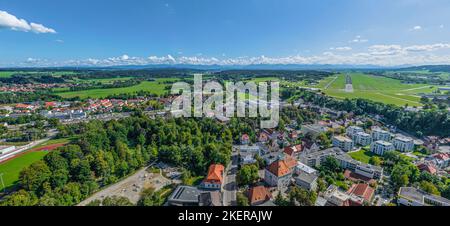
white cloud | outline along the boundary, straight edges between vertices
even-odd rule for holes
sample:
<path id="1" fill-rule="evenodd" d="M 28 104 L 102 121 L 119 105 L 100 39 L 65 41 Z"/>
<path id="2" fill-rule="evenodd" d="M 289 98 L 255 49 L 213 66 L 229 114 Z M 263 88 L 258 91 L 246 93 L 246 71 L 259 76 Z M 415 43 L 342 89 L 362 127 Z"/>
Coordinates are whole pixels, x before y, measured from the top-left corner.
<path id="1" fill-rule="evenodd" d="M 418 25 L 416 27 L 415 25 L 412 29 L 412 30 L 417 31 L 424 29 L 421 27 L 423 26 Z"/>
<path id="2" fill-rule="evenodd" d="M 358 35 L 359 36 L 354 36 L 356 37 L 352 40 L 348 42 L 352 43 L 365 43 L 369 41 L 368 39 L 363 39 L 362 36 Z"/>
<path id="3" fill-rule="evenodd" d="M 64 43 L 64 40 L 58 39 L 54 41 L 56 41 L 56 42 L 60 43 Z"/>
<path id="4" fill-rule="evenodd" d="M 352 50 L 352 48 L 347 46 L 343 46 L 345 47 L 331 47 L 330 50 L 343 51 L 348 51 Z"/>
<path id="5" fill-rule="evenodd" d="M 378 56 L 387 55 L 394 55 L 399 54 L 403 52 L 403 48 L 399 45 L 373 45 L 368 48 L 369 53 L 372 55 L 380 55 Z"/>
<path id="6" fill-rule="evenodd" d="M 0 11 L 0 28 L 7 28 L 16 31 L 30 32 L 39 33 L 56 33 L 56 31 L 55 30 L 44 26 L 44 25 L 31 22 L 32 23 L 28 23 L 26 20 L 17 18 L 17 17 L 5 11 Z"/>
<path id="7" fill-rule="evenodd" d="M 164 56 L 134 57 L 125 54 L 121 56 L 102 59 L 96 59 L 90 58 L 83 60 L 73 60 L 58 62 L 42 59 L 30 58 L 21 63 L 12 63 L 3 66 L 27 66 L 45 67 L 68 66 L 108 66 L 131 65 L 171 65 L 175 64 L 210 65 L 241 65 L 264 64 L 338 64 L 361 65 L 372 64 L 370 65 L 390 66 L 403 65 L 407 64 L 412 65 L 435 64 L 450 64 L 450 51 L 444 52 L 450 49 L 450 43 L 434 43 L 436 44 L 403 46 L 399 45 L 374 45 L 370 46 L 364 51 L 355 52 L 343 51 L 336 52 L 326 51 L 321 54 L 304 56 L 298 54 L 284 57 L 271 57 L 263 55 L 259 56 L 246 56 L 233 58 L 222 55 L 221 58 L 198 56 L 180 56 L 174 57 L 170 55 Z"/>
<path id="8" fill-rule="evenodd" d="M 129 56 L 125 54 L 126 55 L 122 55 L 121 58 L 121 59 L 125 61 L 128 60 L 129 60 Z"/>
<path id="9" fill-rule="evenodd" d="M 444 49 L 448 49 L 450 48 L 450 44 L 448 43 L 436 43 L 438 44 L 420 45 L 416 45 L 410 46 L 405 48 L 406 51 L 416 52 L 433 51 Z"/>

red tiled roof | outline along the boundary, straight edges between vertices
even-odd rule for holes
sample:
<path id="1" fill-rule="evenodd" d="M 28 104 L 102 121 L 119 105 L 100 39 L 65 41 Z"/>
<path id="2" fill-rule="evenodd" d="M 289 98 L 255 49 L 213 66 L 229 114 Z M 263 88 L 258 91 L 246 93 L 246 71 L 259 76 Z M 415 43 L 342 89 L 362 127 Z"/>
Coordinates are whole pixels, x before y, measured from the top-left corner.
<path id="1" fill-rule="evenodd" d="M 268 171 L 275 175 L 275 176 L 280 177 L 281 177 L 290 173 L 291 172 L 289 167 L 286 164 L 284 160 L 279 160 L 274 162 L 268 166 Z"/>
<path id="2" fill-rule="evenodd" d="M 20 103 L 18 104 L 14 107 L 22 109 L 26 108 L 30 108 L 31 106 L 32 105 L 22 104 Z"/>
<path id="3" fill-rule="evenodd" d="M 45 107 L 52 107 L 56 106 L 56 102 L 46 102 L 45 105 Z"/>
<path id="4" fill-rule="evenodd" d="M 293 154 L 298 153 L 302 151 L 302 145 L 299 144 L 299 145 L 292 146 L 284 148 L 284 152 L 287 154 L 292 156 Z"/>
<path id="5" fill-rule="evenodd" d="M 420 163 L 417 167 L 420 169 L 418 170 L 425 171 L 431 174 L 435 174 L 437 171 L 437 169 L 431 165 L 429 164 L 421 163 L 421 165 Z"/>
<path id="6" fill-rule="evenodd" d="M 271 194 L 266 187 L 262 186 L 256 186 L 258 187 L 254 187 L 250 188 L 249 194 L 249 198 L 250 204 L 253 204 L 261 201 L 265 201 L 270 200 L 271 196 L 272 198 Z"/>
<path id="7" fill-rule="evenodd" d="M 249 135 L 247 134 L 243 134 L 241 138 L 243 140 L 248 140 L 249 139 Z"/>
<path id="8" fill-rule="evenodd" d="M 223 178 L 224 166 L 220 164 L 214 164 L 210 165 L 207 176 L 204 181 L 210 183 L 221 183 L 223 182 Z"/>
<path id="9" fill-rule="evenodd" d="M 372 188 L 367 184 L 353 184 L 349 190 L 348 189 L 347 193 L 355 195 L 364 199 L 365 201 L 370 202 L 374 194 L 374 189 Z"/>
<path id="10" fill-rule="evenodd" d="M 435 157 L 436 158 L 440 159 L 445 161 L 449 159 L 450 157 L 447 153 L 438 153 L 440 154 L 436 154 Z"/>
<path id="11" fill-rule="evenodd" d="M 260 132 L 259 139 L 262 140 L 267 140 L 268 139 L 268 135 L 266 133 L 262 132 L 261 134 Z"/>

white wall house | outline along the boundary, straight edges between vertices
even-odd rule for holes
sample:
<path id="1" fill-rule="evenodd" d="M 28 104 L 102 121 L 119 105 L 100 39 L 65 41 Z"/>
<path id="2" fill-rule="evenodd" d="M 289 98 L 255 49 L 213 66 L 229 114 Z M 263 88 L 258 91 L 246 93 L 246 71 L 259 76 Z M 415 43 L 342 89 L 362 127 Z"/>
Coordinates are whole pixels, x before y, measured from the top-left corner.
<path id="1" fill-rule="evenodd" d="M 398 136 L 393 139 L 393 144 L 396 150 L 403 152 L 408 152 L 413 151 L 414 147 L 414 144 L 413 139 L 405 137 Z"/>
<path id="2" fill-rule="evenodd" d="M 381 156 L 385 153 L 389 151 L 394 151 L 395 149 L 394 145 L 392 143 L 381 140 L 380 140 L 373 142 L 371 146 L 371 152 L 375 153 L 376 154 Z"/>
<path id="3" fill-rule="evenodd" d="M 371 144 L 372 142 L 372 136 L 364 132 L 359 132 L 353 137 L 355 137 L 354 139 L 355 143 L 360 145 L 362 146 L 366 146 Z"/>
<path id="4" fill-rule="evenodd" d="M 347 152 L 352 150 L 354 146 L 354 144 L 352 140 L 346 137 L 340 136 L 334 136 L 332 142 L 332 143 L 334 147 L 338 147 Z"/>
<path id="5" fill-rule="evenodd" d="M 381 140 L 384 141 L 390 141 L 391 139 L 391 133 L 390 133 L 387 131 L 383 130 L 379 128 L 376 128 L 372 130 L 372 139 L 375 141 Z"/>
<path id="6" fill-rule="evenodd" d="M 351 126 L 347 128 L 346 131 L 347 136 L 348 136 L 353 139 L 355 139 L 356 135 L 361 132 L 364 132 L 363 128 L 356 126 Z"/>

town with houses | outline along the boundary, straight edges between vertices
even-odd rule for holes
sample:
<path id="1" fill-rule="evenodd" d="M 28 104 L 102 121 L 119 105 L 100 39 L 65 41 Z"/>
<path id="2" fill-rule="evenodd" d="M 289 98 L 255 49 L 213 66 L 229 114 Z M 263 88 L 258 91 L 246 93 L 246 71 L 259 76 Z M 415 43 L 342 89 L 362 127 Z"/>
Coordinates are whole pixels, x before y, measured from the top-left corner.
<path id="1" fill-rule="evenodd" d="M 231 163 L 227 166 L 216 164 L 210 165 L 202 182 L 196 186 L 183 185 L 178 178 L 181 174 L 176 168 L 170 167 L 168 183 L 177 185 L 165 204 L 177 206 L 222 206 L 239 205 L 243 202 L 253 206 L 276 206 L 288 199 L 293 189 L 300 188 L 316 194 L 313 205 L 318 206 L 376 206 L 389 205 L 426 206 L 430 205 L 449 206 L 450 201 L 442 197 L 426 192 L 414 187 L 401 187 L 393 191 L 390 175 L 379 163 L 357 161 L 353 156 L 359 153 L 370 154 L 371 158 L 381 157 L 390 152 L 395 152 L 408 158 L 422 171 L 434 176 L 448 178 L 450 171 L 450 138 L 442 138 L 431 136 L 420 139 L 382 123 L 382 117 L 378 115 L 368 116 L 354 116 L 346 112 L 341 112 L 307 103 L 300 99 L 294 103 L 295 106 L 315 112 L 320 115 L 329 117 L 325 120 L 319 120 L 312 124 L 298 125 L 294 122 L 281 131 L 274 129 L 258 130 L 256 139 L 252 140 L 248 134 L 241 134 L 240 143 L 233 146 Z M 56 119 L 64 124 L 70 124 L 99 119 L 104 120 L 115 120 L 130 116 L 127 110 L 139 108 L 151 116 L 170 117 L 170 104 L 176 96 L 167 97 L 139 97 L 135 99 L 90 99 L 83 101 L 44 102 L 40 101 L 1 106 L 1 118 L 17 118 L 23 116 L 36 114 L 47 119 Z M 264 164 L 258 168 L 257 178 L 252 185 L 240 185 L 237 181 L 238 171 L 247 165 L 254 165 L 260 162 Z M 31 143 L 24 146 L 0 146 L 0 160 L 4 161 L 18 155 L 36 144 Z M 323 166 L 330 163 L 331 158 L 339 169 L 337 181 L 324 183 L 324 178 L 330 178 Z M 329 144 L 325 145 L 317 141 L 321 135 L 334 130 Z M 148 105 L 149 101 L 155 101 L 159 103 L 157 108 Z M 364 126 L 368 120 L 376 122 L 371 127 Z M 427 154 L 417 154 L 419 149 L 427 150 Z M 167 165 L 159 164 L 159 168 L 165 172 Z M 11 129 L 16 127 L 3 124 Z M 289 103 L 281 103 L 285 108 Z M 330 184 L 325 189 L 322 184 Z M 219 120 L 222 124 L 228 121 Z"/>
<path id="2" fill-rule="evenodd" d="M 420 170 L 436 176 L 448 177 L 450 170 L 450 138 L 440 139 L 436 137 L 427 137 L 423 140 L 412 137 L 404 133 L 400 133 L 388 125 L 382 126 L 373 126 L 365 130 L 358 125 L 363 123 L 364 118 L 352 118 L 344 120 L 335 120 L 319 121 L 315 124 L 302 125 L 302 129 L 296 130 L 288 127 L 282 132 L 271 129 L 259 130 L 257 142 L 251 142 L 248 134 L 242 134 L 240 144 L 232 147 L 236 158 L 233 162 L 235 168 L 257 163 L 257 158 L 262 158 L 267 166 L 257 172 L 259 176 L 257 185 L 240 187 L 227 184 L 233 172 L 233 166 L 227 168 L 222 165 L 211 165 L 203 182 L 196 187 L 182 185 L 177 187 L 168 200 L 167 205 L 181 206 L 206 205 L 214 206 L 231 205 L 236 205 L 236 199 L 231 197 L 237 192 L 241 192 L 252 206 L 277 206 L 277 196 L 288 197 L 289 191 L 296 187 L 312 191 L 318 191 L 318 182 L 321 176 L 318 169 L 331 157 L 337 160 L 339 168 L 343 170 L 343 179 L 349 185 L 344 187 L 332 184 L 323 191 L 319 191 L 314 206 L 381 206 L 393 204 L 409 206 L 450 206 L 450 200 L 426 192 L 414 187 L 402 187 L 390 194 L 388 189 L 390 177 L 381 166 L 358 161 L 351 157 L 352 153 L 359 152 L 365 149 L 375 156 L 382 156 L 389 152 L 396 152 L 409 157 Z M 313 140 L 303 139 L 299 137 L 314 137 L 333 128 L 346 128 L 342 134 L 333 136 L 331 147 L 324 147 Z M 416 156 L 413 152 L 419 147 L 424 147 L 431 152 L 426 156 Z M 309 105 L 302 106 L 328 113 L 332 110 Z M 343 112 L 333 112 L 337 115 Z"/>

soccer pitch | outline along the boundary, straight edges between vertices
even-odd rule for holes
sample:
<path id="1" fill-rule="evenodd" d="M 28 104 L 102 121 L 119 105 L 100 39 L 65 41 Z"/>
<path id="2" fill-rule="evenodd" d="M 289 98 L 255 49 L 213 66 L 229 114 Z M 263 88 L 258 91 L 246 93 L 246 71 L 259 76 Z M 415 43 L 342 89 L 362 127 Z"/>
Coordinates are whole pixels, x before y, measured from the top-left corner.
<path id="1" fill-rule="evenodd" d="M 348 99 L 362 98 L 384 103 L 389 104 L 394 104 L 399 106 L 403 106 L 407 104 L 410 106 L 421 106 L 419 93 L 430 93 L 437 89 L 436 86 L 424 84 L 407 84 L 403 83 L 399 80 L 360 73 L 350 73 L 351 79 L 353 83 L 353 92 L 345 92 L 346 80 L 346 74 L 340 74 L 329 87 L 323 90 L 327 95 L 341 99 L 350 98 Z"/>

